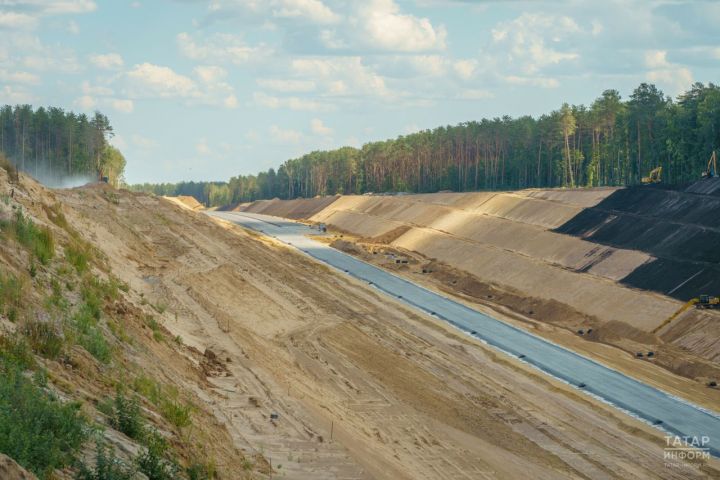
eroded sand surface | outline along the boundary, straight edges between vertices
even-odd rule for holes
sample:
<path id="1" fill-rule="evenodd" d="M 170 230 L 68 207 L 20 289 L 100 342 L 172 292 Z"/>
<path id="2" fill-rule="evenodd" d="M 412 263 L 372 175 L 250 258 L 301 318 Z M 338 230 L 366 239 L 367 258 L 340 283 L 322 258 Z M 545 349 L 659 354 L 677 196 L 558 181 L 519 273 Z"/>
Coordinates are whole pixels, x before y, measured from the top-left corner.
<path id="1" fill-rule="evenodd" d="M 62 199 L 74 207 L 72 222 L 87 229 L 107 256 L 116 274 L 152 301 L 169 305 L 161 317 L 164 326 L 200 351 L 214 352 L 205 364 L 205 379 L 214 386 L 211 394 L 199 393 L 215 410 L 218 421 L 226 423 L 238 448 L 261 451 L 286 478 L 410 478 L 699 478 L 716 476 L 715 461 L 697 468 L 669 468 L 664 465 L 662 433 L 502 355 L 424 315 L 418 314 L 366 287 L 268 239 L 190 211 L 159 198 L 120 192 L 117 203 L 104 200 L 102 188 L 61 193 Z"/>

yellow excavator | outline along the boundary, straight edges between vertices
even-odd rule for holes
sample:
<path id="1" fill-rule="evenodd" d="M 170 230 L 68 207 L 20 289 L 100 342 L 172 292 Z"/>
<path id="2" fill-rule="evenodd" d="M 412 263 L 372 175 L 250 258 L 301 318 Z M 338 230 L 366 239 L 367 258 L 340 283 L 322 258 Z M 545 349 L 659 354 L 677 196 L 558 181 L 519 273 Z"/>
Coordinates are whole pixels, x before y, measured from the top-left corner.
<path id="1" fill-rule="evenodd" d="M 720 297 L 707 295 L 705 294 L 699 296 L 694 306 L 698 309 L 720 309 Z"/>
<path id="2" fill-rule="evenodd" d="M 718 174 L 717 167 L 717 162 L 716 153 L 717 152 L 713 151 L 708 163 L 706 170 L 702 174 L 702 178 L 712 178 Z"/>
<path id="3" fill-rule="evenodd" d="M 640 181 L 644 184 L 649 184 L 660 183 L 662 180 L 662 166 L 659 166 L 651 171 L 647 177 L 643 177 Z"/>

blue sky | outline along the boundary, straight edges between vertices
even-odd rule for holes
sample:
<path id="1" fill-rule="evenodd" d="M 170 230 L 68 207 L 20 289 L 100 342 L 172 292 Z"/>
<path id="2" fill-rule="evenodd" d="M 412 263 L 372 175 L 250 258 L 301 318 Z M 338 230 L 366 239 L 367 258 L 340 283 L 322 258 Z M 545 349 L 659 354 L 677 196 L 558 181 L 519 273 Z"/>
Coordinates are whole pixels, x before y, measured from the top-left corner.
<path id="1" fill-rule="evenodd" d="M 127 182 L 228 179 L 232 175 L 254 173 L 310 151 L 388 138 L 426 128 L 501 115 L 542 114 L 558 108 L 564 102 L 589 104 L 606 88 L 617 88 L 625 98 L 642 81 L 653 82 L 673 97 L 695 82 L 720 82 L 720 1 L 607 1 L 271 0 L 112 0 L 0 0 L 0 103 L 50 105 L 91 113 L 97 108 L 109 116 L 117 136 L 112 140 L 127 157 Z"/>

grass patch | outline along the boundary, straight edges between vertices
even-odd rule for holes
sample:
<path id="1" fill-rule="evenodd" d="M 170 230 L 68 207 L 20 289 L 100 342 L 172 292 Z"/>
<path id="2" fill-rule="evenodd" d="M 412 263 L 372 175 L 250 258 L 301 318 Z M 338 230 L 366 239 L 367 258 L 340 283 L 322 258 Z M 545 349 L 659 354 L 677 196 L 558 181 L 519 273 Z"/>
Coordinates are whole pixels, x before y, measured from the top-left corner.
<path id="1" fill-rule="evenodd" d="M 28 322 L 22 327 L 22 332 L 27 339 L 34 352 L 46 358 L 54 360 L 60 356 L 64 348 L 65 342 L 60 330 L 56 324 L 48 321 L 33 320 Z"/>
<path id="2" fill-rule="evenodd" d="M 54 256 L 55 252 L 55 244 L 52 232 L 48 227 L 39 227 L 30 218 L 25 216 L 21 210 L 17 210 L 12 221 L 6 221 L 1 224 L 2 229 L 10 234 L 34 256 L 42 265 L 47 265 Z"/>
<path id="3" fill-rule="evenodd" d="M 3 357 L 0 367 L 0 452 L 9 456 L 42 479 L 50 478 L 53 470 L 72 465 L 88 433 L 87 422 L 81 413 L 79 403 L 62 403 L 52 394 L 35 385 L 23 372 L 17 364 L 8 361 Z"/>
<path id="4" fill-rule="evenodd" d="M 147 398 L 149 402 L 156 406 L 165 419 L 173 425 L 179 428 L 188 427 L 192 422 L 191 418 L 193 407 L 185 403 L 180 399 L 178 390 L 170 386 L 164 386 L 152 379 L 144 376 L 138 376 L 133 383 L 133 387 L 136 392 Z"/>
<path id="5" fill-rule="evenodd" d="M 144 443 L 146 448 L 137 458 L 137 463 L 139 470 L 147 476 L 149 480 L 173 480 L 177 478 L 180 470 L 178 464 L 168 453 L 168 444 L 164 437 L 155 431 L 150 431 L 147 435 Z"/>
<path id="6" fill-rule="evenodd" d="M 89 244 L 80 240 L 74 239 L 65 247 L 64 252 L 66 260 L 74 267 L 79 274 L 86 272 L 89 268 L 92 257 L 92 250 Z"/>
<path id="7" fill-rule="evenodd" d="M 144 420 L 141 414 L 138 398 L 134 396 L 130 398 L 126 397 L 122 391 L 118 390 L 112 406 L 110 422 L 113 427 L 133 439 L 138 440 L 142 440 L 145 436 Z"/>
<path id="8" fill-rule="evenodd" d="M 24 282 L 17 277 L 11 274 L 5 275 L 0 271 L 0 313 L 6 314 L 10 321 L 15 322 L 17 319 L 19 310 L 21 308 L 24 295 Z"/>
<path id="9" fill-rule="evenodd" d="M 81 463 L 76 479 L 79 480 L 132 480 L 135 476 L 135 470 L 125 465 L 114 456 L 114 451 L 106 448 L 102 442 L 98 440 L 96 449 L 95 464 L 94 468 L 89 468 L 85 465 Z"/>

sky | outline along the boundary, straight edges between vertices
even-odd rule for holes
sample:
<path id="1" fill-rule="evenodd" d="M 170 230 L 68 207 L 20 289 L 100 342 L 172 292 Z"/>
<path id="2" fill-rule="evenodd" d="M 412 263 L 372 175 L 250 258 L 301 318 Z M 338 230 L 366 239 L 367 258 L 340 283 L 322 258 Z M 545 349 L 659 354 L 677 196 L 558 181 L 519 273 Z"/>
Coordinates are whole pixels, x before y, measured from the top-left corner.
<path id="1" fill-rule="evenodd" d="M 0 0 L 0 104 L 29 103 L 88 113 L 99 110 L 108 116 L 116 134 L 111 141 L 127 158 L 127 183 L 219 180 L 272 168 L 310 151 L 392 138 L 425 129 L 488 117 L 538 115 L 557 109 L 565 102 L 588 105 L 606 89 L 615 88 L 626 98 L 642 82 L 654 83 L 673 98 L 696 82 L 720 82 L 720 2 L 663 0 L 545 1 L 335 0 Z"/>

